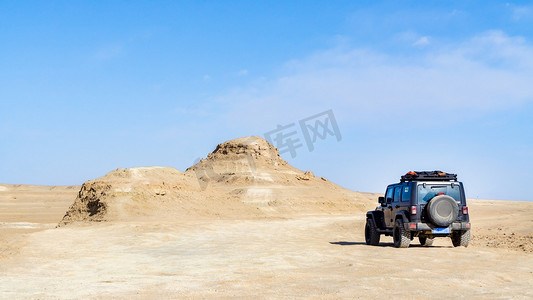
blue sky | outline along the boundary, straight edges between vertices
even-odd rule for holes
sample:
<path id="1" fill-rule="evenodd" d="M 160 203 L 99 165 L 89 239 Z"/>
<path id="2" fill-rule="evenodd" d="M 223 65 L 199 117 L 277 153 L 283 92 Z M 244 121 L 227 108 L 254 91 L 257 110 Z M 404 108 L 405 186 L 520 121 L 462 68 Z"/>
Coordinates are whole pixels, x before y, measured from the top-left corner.
<path id="1" fill-rule="evenodd" d="M 352 190 L 379 192 L 405 172 L 414 169 L 438 169 L 458 173 L 470 198 L 533 200 L 529 189 L 533 173 L 533 2 L 467 1 L 356 1 L 0 1 L 0 183 L 57 185 L 80 184 L 117 168 L 154 165 L 171 166 L 183 171 L 199 157 L 204 157 L 219 143 L 229 139 L 250 135 L 259 135 L 329 109 L 333 109 L 342 137 L 341 142 L 332 137 L 317 141 L 314 152 L 299 147 L 296 158 L 284 153 L 285 159 L 302 170 L 310 170 Z"/>

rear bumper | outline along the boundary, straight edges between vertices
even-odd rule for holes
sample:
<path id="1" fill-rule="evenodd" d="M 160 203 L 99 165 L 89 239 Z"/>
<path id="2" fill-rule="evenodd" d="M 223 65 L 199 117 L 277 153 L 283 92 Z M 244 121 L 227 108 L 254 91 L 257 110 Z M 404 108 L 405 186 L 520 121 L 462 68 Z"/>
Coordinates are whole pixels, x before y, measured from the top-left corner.
<path id="1" fill-rule="evenodd" d="M 410 231 L 425 231 L 432 232 L 433 229 L 437 227 L 433 225 L 425 223 L 410 222 L 408 223 L 404 223 L 405 230 Z M 468 230 L 471 228 L 471 224 L 468 222 L 454 222 L 450 226 L 446 227 L 451 231 Z"/>

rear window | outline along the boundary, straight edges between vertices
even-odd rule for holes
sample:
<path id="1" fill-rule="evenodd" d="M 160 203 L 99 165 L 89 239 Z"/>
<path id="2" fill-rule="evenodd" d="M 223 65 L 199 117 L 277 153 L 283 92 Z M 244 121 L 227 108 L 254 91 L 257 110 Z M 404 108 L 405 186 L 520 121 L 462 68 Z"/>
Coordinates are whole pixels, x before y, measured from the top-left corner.
<path id="1" fill-rule="evenodd" d="M 402 202 L 409 202 L 411 197 L 411 190 L 409 186 L 403 186 L 402 189 Z"/>
<path id="2" fill-rule="evenodd" d="M 419 184 L 418 187 L 418 200 L 420 204 L 426 203 L 433 198 L 438 195 L 447 195 L 453 198 L 460 203 L 461 197 L 460 186 L 456 184 L 452 185 L 432 184 Z"/>

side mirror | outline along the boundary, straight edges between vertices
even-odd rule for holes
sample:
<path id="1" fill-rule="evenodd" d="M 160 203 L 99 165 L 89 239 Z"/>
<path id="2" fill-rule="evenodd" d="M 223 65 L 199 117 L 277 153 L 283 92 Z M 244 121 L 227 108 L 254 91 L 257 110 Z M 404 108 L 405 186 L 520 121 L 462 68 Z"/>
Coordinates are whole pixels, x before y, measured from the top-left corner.
<path id="1" fill-rule="evenodd" d="M 378 197 L 378 201 L 380 204 L 384 204 L 385 202 L 385 198 L 383 196 L 379 196 L 381 197 Z"/>

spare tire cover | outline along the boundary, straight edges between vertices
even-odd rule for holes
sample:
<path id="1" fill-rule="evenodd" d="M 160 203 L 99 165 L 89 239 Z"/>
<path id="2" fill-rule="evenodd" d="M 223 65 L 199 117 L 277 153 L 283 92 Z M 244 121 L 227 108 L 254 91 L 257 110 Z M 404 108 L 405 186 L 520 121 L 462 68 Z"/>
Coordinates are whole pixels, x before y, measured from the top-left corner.
<path id="1" fill-rule="evenodd" d="M 456 202 L 452 197 L 445 195 L 440 195 L 431 199 L 426 207 L 427 209 L 427 214 L 429 219 L 434 225 L 439 226 L 445 227 L 449 226 L 452 222 L 456 220 L 458 216 L 458 206 Z"/>

